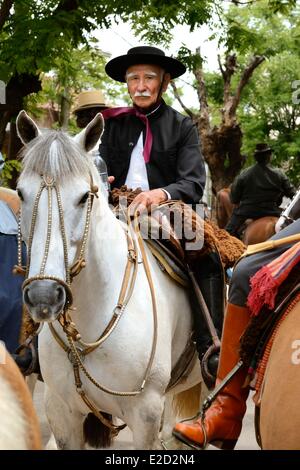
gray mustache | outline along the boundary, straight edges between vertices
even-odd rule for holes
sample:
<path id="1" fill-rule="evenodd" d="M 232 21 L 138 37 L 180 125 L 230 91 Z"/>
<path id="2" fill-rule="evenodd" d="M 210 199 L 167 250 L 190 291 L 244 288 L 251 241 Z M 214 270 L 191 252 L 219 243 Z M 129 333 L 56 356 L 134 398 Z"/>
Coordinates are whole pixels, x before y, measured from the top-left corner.
<path id="1" fill-rule="evenodd" d="M 134 97 L 151 97 L 151 93 L 150 93 L 147 91 L 143 92 L 136 92 L 134 95 Z"/>

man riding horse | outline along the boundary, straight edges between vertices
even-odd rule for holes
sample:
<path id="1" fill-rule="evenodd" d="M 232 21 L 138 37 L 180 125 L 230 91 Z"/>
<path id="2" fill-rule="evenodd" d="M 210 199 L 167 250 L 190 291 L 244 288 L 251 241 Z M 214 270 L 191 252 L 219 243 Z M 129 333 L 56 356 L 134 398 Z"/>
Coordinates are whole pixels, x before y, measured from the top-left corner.
<path id="1" fill-rule="evenodd" d="M 225 229 L 231 234 L 238 237 L 241 228 L 246 219 L 256 219 L 266 216 L 279 216 L 281 212 L 280 206 L 283 196 L 291 198 L 295 195 L 295 189 L 287 177 L 280 169 L 272 167 L 270 163 L 272 152 L 271 148 L 265 143 L 261 143 L 256 145 L 254 156 L 257 163 L 241 172 L 234 181 L 231 187 L 230 196 L 231 202 L 236 205 L 233 210 L 231 217 Z"/>
<path id="2" fill-rule="evenodd" d="M 180 76 L 187 70 L 179 60 L 166 56 L 163 51 L 155 47 L 142 46 L 130 49 L 127 54 L 113 59 L 106 64 L 106 72 L 113 79 L 127 84 L 128 91 L 133 104 L 133 108 L 115 108 L 102 111 L 106 123 L 99 150 L 108 167 L 112 188 L 120 187 L 125 184 L 132 189 L 141 188 L 142 192 L 137 195 L 131 205 L 131 210 L 144 210 L 169 200 L 180 199 L 186 203 L 197 204 L 201 200 L 205 184 L 205 169 L 198 136 L 196 129 L 190 118 L 181 114 L 166 104 L 162 98 L 171 80 Z M 224 290 L 223 269 L 218 252 L 213 252 L 203 256 L 203 260 L 196 270 L 196 275 L 205 301 L 219 336 L 221 333 L 223 321 Z M 195 313 L 194 324 L 196 345 L 200 361 L 212 342 L 211 335 L 199 309 Z M 215 352 L 207 361 L 211 374 L 215 376 L 219 356 Z M 30 361 L 30 350 L 26 353 Z"/>
<path id="3" fill-rule="evenodd" d="M 106 123 L 100 146 L 100 155 L 106 162 L 109 174 L 115 177 L 111 188 L 120 187 L 125 184 L 132 189 L 141 188 L 142 192 L 136 196 L 131 205 L 132 212 L 137 209 L 144 210 L 169 200 L 180 200 L 190 204 L 197 204 L 201 200 L 205 184 L 205 169 L 198 136 L 196 129 L 190 118 L 181 114 L 166 104 L 162 97 L 172 79 L 179 77 L 187 70 L 179 60 L 166 56 L 164 52 L 156 47 L 142 46 L 132 48 L 124 55 L 117 57 L 107 63 L 105 70 L 112 79 L 127 84 L 128 91 L 134 107 L 110 109 L 102 112 Z M 221 334 L 223 319 L 223 271 L 218 252 L 206 254 L 196 273 L 198 282 L 218 333 Z M 201 313 L 199 311 L 194 317 L 196 343 L 200 361 L 211 343 L 211 338 Z M 212 371 L 216 372 L 218 357 L 216 354 L 209 362 Z"/>

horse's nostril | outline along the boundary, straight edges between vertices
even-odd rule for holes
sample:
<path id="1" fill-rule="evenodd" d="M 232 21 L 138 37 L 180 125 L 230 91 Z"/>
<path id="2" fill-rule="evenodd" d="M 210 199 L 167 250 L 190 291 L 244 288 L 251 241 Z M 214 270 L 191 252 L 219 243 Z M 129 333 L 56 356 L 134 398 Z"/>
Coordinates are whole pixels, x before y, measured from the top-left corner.
<path id="1" fill-rule="evenodd" d="M 64 288 L 62 286 L 58 286 L 56 289 L 56 301 L 59 303 L 63 301 L 64 299 Z"/>
<path id="2" fill-rule="evenodd" d="M 33 306 L 33 304 L 30 298 L 30 289 L 29 287 L 25 287 L 23 294 L 23 296 L 25 304 L 32 306 Z"/>

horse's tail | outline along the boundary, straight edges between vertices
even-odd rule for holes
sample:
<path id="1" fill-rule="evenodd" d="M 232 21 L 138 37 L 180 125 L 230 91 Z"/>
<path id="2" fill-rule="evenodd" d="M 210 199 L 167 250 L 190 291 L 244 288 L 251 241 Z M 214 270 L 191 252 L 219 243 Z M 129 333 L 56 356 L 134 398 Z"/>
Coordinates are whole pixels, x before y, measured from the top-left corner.
<path id="1" fill-rule="evenodd" d="M 200 382 L 191 388 L 174 395 L 172 403 L 172 407 L 174 411 L 178 417 L 183 416 L 192 416 L 196 415 L 199 411 L 200 404 L 201 400 L 201 382 Z"/>
<path id="2" fill-rule="evenodd" d="M 84 441 L 94 448 L 98 448 L 101 447 L 105 448 L 109 447 L 112 443 L 113 436 L 112 434 L 112 430 L 101 422 L 93 413 L 89 413 L 85 420 L 83 424 L 83 429 Z M 109 414 L 101 412 L 104 418 L 112 423 L 112 418 Z"/>

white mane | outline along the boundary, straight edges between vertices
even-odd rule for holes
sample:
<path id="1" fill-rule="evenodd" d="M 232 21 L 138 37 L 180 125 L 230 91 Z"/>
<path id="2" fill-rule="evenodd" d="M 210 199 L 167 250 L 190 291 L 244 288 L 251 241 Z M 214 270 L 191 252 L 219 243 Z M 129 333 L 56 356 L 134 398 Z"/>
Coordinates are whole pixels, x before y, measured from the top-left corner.
<path id="1" fill-rule="evenodd" d="M 24 149 L 21 154 L 23 161 L 23 175 L 30 176 L 34 174 L 46 174 L 54 178 L 58 182 L 66 179 L 72 176 L 88 177 L 92 170 L 92 161 L 88 156 L 72 138 L 65 133 L 59 130 L 47 130 L 30 142 Z"/>

